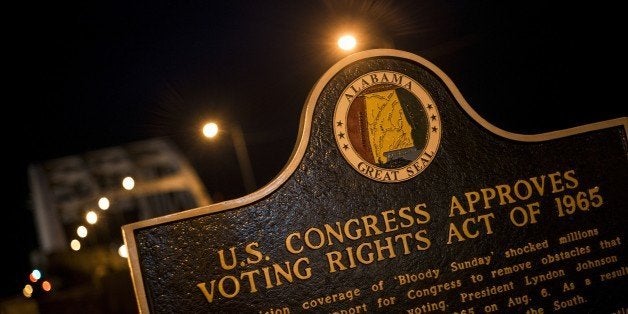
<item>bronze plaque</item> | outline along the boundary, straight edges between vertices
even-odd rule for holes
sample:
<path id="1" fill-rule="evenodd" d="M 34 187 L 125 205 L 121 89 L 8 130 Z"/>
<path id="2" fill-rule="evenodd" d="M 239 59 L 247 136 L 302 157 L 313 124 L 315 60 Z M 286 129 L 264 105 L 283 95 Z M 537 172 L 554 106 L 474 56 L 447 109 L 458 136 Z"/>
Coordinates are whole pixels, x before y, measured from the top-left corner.
<path id="1" fill-rule="evenodd" d="M 297 144 L 286 168 L 269 184 L 246 197 L 123 226 L 138 306 L 143 313 L 189 313 L 222 312 L 273 313 L 319 312 L 338 313 L 388 312 L 420 313 L 437 312 L 460 313 L 508 312 L 546 313 L 555 311 L 621 313 L 628 311 L 625 241 L 627 219 L 628 187 L 627 117 L 538 135 L 511 134 L 488 123 L 471 108 L 449 78 L 433 64 L 416 55 L 398 50 L 371 50 L 349 56 L 332 67 L 314 86 L 303 110 Z"/>

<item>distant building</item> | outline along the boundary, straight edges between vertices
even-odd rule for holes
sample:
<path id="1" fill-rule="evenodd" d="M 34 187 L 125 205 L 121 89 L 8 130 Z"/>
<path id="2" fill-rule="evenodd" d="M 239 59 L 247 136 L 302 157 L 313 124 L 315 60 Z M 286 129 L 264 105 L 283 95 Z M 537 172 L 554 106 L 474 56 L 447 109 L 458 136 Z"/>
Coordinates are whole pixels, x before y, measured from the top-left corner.
<path id="1" fill-rule="evenodd" d="M 123 255 L 121 226 L 133 222 L 207 205 L 212 203 L 195 171 L 172 143 L 164 139 L 152 139 L 42 162 L 29 166 L 29 183 L 31 190 L 33 209 L 40 248 L 32 257 L 33 267 L 41 267 L 60 291 L 55 291 L 57 298 L 44 297 L 36 298 L 36 290 L 33 294 L 43 311 L 54 311 L 81 304 L 83 312 L 100 313 L 135 311 L 126 258 L 120 257 L 118 250 Z M 42 297 L 46 293 L 38 292 Z"/>

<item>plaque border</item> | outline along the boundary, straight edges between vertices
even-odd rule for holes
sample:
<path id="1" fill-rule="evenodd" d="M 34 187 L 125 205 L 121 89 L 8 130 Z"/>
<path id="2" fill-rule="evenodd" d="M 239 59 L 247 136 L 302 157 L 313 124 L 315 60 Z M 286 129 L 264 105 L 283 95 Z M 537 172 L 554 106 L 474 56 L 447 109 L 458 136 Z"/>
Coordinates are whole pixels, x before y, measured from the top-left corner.
<path id="1" fill-rule="evenodd" d="M 378 57 L 393 57 L 410 60 L 419 64 L 427 69 L 437 76 L 453 96 L 455 100 L 470 117 L 487 130 L 503 138 L 523 142 L 537 142 L 546 141 L 624 125 L 624 135 L 628 134 L 628 117 L 622 117 L 539 134 L 519 134 L 503 130 L 490 123 L 479 115 L 464 98 L 451 79 L 439 68 L 424 58 L 409 52 L 392 49 L 373 49 L 355 53 L 340 60 L 324 73 L 311 90 L 305 101 L 305 105 L 302 110 L 296 144 L 288 161 L 279 174 L 263 187 L 249 194 L 239 198 L 184 211 L 140 221 L 122 226 L 123 239 L 129 253 L 127 258 L 139 313 L 149 313 L 149 307 L 139 262 L 135 231 L 141 229 L 171 222 L 242 207 L 260 200 L 279 188 L 294 172 L 302 160 L 309 141 L 314 108 L 319 97 L 324 88 L 334 76 L 344 68 L 351 64 L 361 60 Z"/>

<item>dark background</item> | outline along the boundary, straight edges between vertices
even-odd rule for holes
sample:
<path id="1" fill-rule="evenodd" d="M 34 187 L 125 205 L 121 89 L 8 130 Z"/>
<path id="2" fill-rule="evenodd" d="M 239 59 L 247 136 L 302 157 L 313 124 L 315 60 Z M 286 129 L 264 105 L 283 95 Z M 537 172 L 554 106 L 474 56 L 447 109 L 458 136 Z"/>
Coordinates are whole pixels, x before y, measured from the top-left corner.
<path id="1" fill-rule="evenodd" d="M 356 27 L 363 33 L 357 40 L 366 42 L 360 48 L 393 48 L 418 54 L 435 64 L 451 78 L 471 106 L 490 123 L 511 132 L 531 134 L 550 131 L 626 116 L 623 80 L 626 70 L 622 10 L 612 6 L 561 4 L 539 2 L 465 1 L 270 1 L 163 1 L 133 2 L 103 1 L 31 3 L 5 13 L 14 17 L 5 40 L 7 78 L 4 103 L 4 129 L 7 185 L 1 238 L 6 266 L 2 268 L 2 297 L 19 295 L 30 270 L 28 254 L 37 244 L 30 207 L 27 173 L 28 164 L 154 137 L 170 137 L 196 168 L 214 200 L 231 199 L 245 194 L 233 148 L 226 135 L 211 142 L 201 138 L 200 127 L 208 119 L 239 125 L 244 132 L 258 188 L 269 182 L 286 164 L 297 138 L 300 113 L 309 91 L 325 71 L 344 56 L 334 45 L 340 30 Z"/>

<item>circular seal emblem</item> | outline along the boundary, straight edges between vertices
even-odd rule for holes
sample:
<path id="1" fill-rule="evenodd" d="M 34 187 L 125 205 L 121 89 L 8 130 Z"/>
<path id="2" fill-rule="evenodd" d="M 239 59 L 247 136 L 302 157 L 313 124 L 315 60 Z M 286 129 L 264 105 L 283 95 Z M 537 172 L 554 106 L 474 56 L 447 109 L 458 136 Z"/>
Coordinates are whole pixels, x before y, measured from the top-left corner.
<path id="1" fill-rule="evenodd" d="M 375 71 L 360 76 L 344 89 L 335 107 L 333 128 L 337 145 L 343 156 L 356 171 L 373 180 L 384 182 L 399 182 L 411 179 L 426 169 L 432 161 L 438 149 L 441 137 L 441 121 L 437 106 L 425 88 L 412 78 L 394 71 Z"/>

